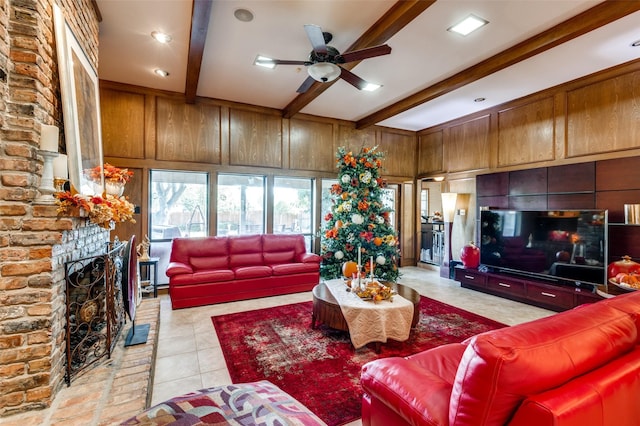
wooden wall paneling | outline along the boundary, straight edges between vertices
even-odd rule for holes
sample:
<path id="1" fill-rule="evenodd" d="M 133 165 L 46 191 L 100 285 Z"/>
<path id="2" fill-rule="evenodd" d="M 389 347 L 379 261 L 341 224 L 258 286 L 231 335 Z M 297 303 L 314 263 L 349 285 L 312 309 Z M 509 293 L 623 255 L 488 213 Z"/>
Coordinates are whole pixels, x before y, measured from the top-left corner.
<path id="1" fill-rule="evenodd" d="M 418 158 L 417 175 L 423 175 L 445 171 L 444 170 L 443 163 L 443 131 L 440 130 L 435 132 L 424 134 L 418 136 Z"/>
<path id="2" fill-rule="evenodd" d="M 206 104 L 186 104 L 182 101 L 165 98 L 157 98 L 157 144 L 156 159 L 167 161 L 181 161 L 212 164 L 220 164 L 221 141 L 220 136 L 220 107 Z"/>
<path id="3" fill-rule="evenodd" d="M 407 181 L 402 184 L 402 189 L 400 194 L 401 200 L 401 211 L 398 217 L 401 218 L 399 226 L 401 245 L 401 266 L 416 266 L 416 260 L 415 256 L 416 248 L 415 218 L 416 209 L 414 199 L 414 181 Z"/>
<path id="4" fill-rule="evenodd" d="M 145 115 L 145 95 L 137 94 L 102 88 L 100 88 L 100 102 L 101 124 L 104 156 L 141 159 L 145 157 L 144 147 L 145 137 L 144 119 Z"/>
<path id="5" fill-rule="evenodd" d="M 640 110 L 637 103 L 640 98 L 640 71 L 635 71 L 585 86 L 568 92 L 567 100 L 568 157 L 573 157 L 637 148 L 640 137 Z"/>
<path id="6" fill-rule="evenodd" d="M 506 209 L 509 208 L 509 196 L 477 196 L 477 204 L 478 208 L 486 207 Z"/>
<path id="7" fill-rule="evenodd" d="M 595 192 L 589 193 L 561 194 L 548 194 L 547 201 L 548 209 L 552 210 L 569 209 L 595 209 Z"/>
<path id="8" fill-rule="evenodd" d="M 548 183 L 547 178 L 547 168 L 541 168 L 520 170 L 509 172 L 509 195 L 515 196 L 519 195 L 542 194 L 546 195 Z"/>
<path id="9" fill-rule="evenodd" d="M 316 122 L 307 120 L 289 119 L 289 168 L 300 170 L 313 170 L 330 172 L 335 170 L 335 151 L 332 149 L 333 145 L 333 133 L 334 127 L 332 123 L 324 122 Z"/>
<path id="10" fill-rule="evenodd" d="M 144 126 L 145 130 L 144 147 L 144 159 L 155 159 L 157 150 L 157 97 L 152 95 L 145 95 L 145 103 Z"/>
<path id="11" fill-rule="evenodd" d="M 636 204 L 640 202 L 640 189 L 636 189 L 632 190 L 612 191 L 596 191 L 596 208 L 601 209 L 608 209 L 608 213 L 609 221 L 615 223 L 624 223 L 624 204 Z"/>
<path id="12" fill-rule="evenodd" d="M 277 115 L 237 109 L 231 109 L 229 116 L 230 124 L 229 128 L 230 134 L 230 164 L 236 165 L 270 167 L 283 168 L 282 147 L 283 134 L 282 129 L 282 119 Z"/>
<path id="13" fill-rule="evenodd" d="M 134 168 L 126 167 L 134 173 L 131 180 L 127 183 L 123 194 L 131 203 L 140 208 L 140 214 L 134 214 L 134 219 L 136 223 L 127 222 L 117 223 L 110 236 L 112 240 L 117 236 L 120 241 L 128 241 L 132 235 L 136 235 L 136 239 L 139 243 L 147 233 L 146 230 L 148 209 L 146 205 L 143 205 L 144 196 L 143 195 L 143 185 L 146 180 L 144 176 L 144 170 L 139 168 Z M 116 164 L 113 165 L 120 167 Z"/>
<path id="14" fill-rule="evenodd" d="M 636 225 L 624 225 L 620 226 L 614 225 L 608 227 L 608 263 L 616 261 L 627 255 L 632 257 L 636 262 L 640 262 L 640 226 Z"/>
<path id="15" fill-rule="evenodd" d="M 480 117 L 475 118 L 457 125 L 453 126 L 448 129 L 448 138 L 445 134 L 443 153 L 444 153 L 445 162 L 444 167 L 446 171 L 455 172 L 489 168 L 490 161 L 489 155 L 490 149 L 489 138 L 490 122 L 490 115 Z"/>
<path id="16" fill-rule="evenodd" d="M 547 193 L 542 195 L 530 195 L 512 196 L 508 197 L 509 209 L 520 210 L 545 210 L 548 208 L 547 201 Z"/>
<path id="17" fill-rule="evenodd" d="M 575 164 L 550 167 L 547 169 L 548 189 L 548 193 L 586 192 L 591 192 L 595 191 L 595 161 Z"/>
<path id="18" fill-rule="evenodd" d="M 509 172 L 502 172 L 500 173 L 496 173 L 476 176 L 476 192 L 478 196 L 505 196 L 509 194 Z"/>
<path id="19" fill-rule="evenodd" d="M 338 124 L 338 135 L 337 146 L 334 147 L 334 156 L 338 147 L 343 147 L 348 151 L 355 153 L 359 152 L 362 147 L 372 147 L 376 145 L 376 130 L 374 126 L 366 129 L 360 130 L 355 128 L 355 125 Z"/>
<path id="20" fill-rule="evenodd" d="M 554 160 L 554 100 L 552 96 L 526 104 L 498 112 L 498 167 Z"/>
<path id="21" fill-rule="evenodd" d="M 596 191 L 619 190 L 631 190 L 639 187 L 640 179 L 640 156 L 598 161 L 596 164 Z"/>
<path id="22" fill-rule="evenodd" d="M 399 133 L 382 130 L 380 133 L 380 143 L 377 149 L 385 154 L 385 158 L 383 161 L 383 175 L 411 177 L 415 176 L 417 160 L 416 161 L 417 145 L 415 134 Z"/>

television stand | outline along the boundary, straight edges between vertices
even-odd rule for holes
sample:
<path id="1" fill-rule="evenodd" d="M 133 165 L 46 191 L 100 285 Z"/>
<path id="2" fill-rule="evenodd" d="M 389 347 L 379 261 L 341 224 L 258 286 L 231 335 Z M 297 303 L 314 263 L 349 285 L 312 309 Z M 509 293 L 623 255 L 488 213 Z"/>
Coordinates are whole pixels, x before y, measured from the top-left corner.
<path id="1" fill-rule="evenodd" d="M 455 267 L 454 279 L 461 283 L 462 287 L 479 291 L 555 311 L 564 311 L 585 303 L 590 303 L 604 299 L 593 291 L 593 286 L 589 285 L 584 287 L 550 283 L 544 280 L 496 272 L 483 272 L 475 269 Z"/>

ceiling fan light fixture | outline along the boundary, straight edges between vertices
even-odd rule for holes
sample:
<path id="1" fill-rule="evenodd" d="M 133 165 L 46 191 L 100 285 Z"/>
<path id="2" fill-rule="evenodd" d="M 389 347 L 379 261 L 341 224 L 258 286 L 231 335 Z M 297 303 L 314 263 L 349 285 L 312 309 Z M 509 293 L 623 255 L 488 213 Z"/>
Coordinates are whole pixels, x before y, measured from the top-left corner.
<path id="1" fill-rule="evenodd" d="M 274 60 L 271 58 L 260 55 L 257 55 L 254 61 L 254 65 L 255 65 L 271 69 L 275 68 L 276 64 Z"/>
<path id="2" fill-rule="evenodd" d="M 172 41 L 172 37 L 168 34 L 161 32 L 157 31 L 152 31 L 151 36 L 157 41 L 164 44 L 168 43 Z"/>
<path id="3" fill-rule="evenodd" d="M 372 83 L 367 83 L 366 86 L 363 87 L 362 90 L 372 92 L 377 90 L 383 86 L 378 84 Z"/>
<path id="4" fill-rule="evenodd" d="M 313 64 L 309 66 L 307 70 L 309 75 L 315 80 L 319 82 L 329 82 L 333 81 L 339 77 L 341 73 L 340 67 L 335 64 L 327 62 L 319 62 Z"/>
<path id="5" fill-rule="evenodd" d="M 448 28 L 447 31 L 453 32 L 461 35 L 465 36 L 476 30 L 481 27 L 489 23 L 487 20 L 483 19 L 472 14 L 470 14 L 460 22 Z"/>

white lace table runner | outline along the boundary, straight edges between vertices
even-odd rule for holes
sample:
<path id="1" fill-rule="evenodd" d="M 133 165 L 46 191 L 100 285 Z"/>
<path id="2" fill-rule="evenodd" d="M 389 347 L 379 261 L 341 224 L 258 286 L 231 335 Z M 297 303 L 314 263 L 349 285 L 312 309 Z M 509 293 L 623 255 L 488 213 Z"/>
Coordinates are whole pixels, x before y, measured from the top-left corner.
<path id="1" fill-rule="evenodd" d="M 347 292 L 345 282 L 341 278 L 324 282 L 338 303 L 348 326 L 350 336 L 353 346 L 357 349 L 371 342 L 385 342 L 389 339 L 403 341 L 409 338 L 414 309 L 413 303 L 399 295 L 394 295 L 392 301 L 386 300 L 376 302 L 363 300 L 352 292 Z"/>

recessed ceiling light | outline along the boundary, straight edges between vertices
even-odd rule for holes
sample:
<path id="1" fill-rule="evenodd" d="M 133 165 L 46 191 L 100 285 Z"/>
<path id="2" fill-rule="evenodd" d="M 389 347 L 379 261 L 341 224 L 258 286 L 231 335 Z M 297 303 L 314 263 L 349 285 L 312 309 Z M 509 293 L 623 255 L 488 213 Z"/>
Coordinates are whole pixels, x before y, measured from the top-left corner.
<path id="1" fill-rule="evenodd" d="M 275 68 L 276 65 L 272 58 L 270 58 L 263 56 L 259 55 L 255 58 L 254 62 L 254 66 L 255 65 L 271 69 Z"/>
<path id="2" fill-rule="evenodd" d="M 640 45 L 640 40 L 638 40 L 634 42 L 630 45 L 633 47 L 639 47 Z"/>
<path id="3" fill-rule="evenodd" d="M 165 70 L 161 69 L 156 69 L 155 68 L 154 73 L 158 75 L 158 76 L 165 77 L 169 76 L 169 72 Z"/>
<path id="4" fill-rule="evenodd" d="M 165 33 L 156 31 L 152 31 L 151 35 L 154 39 L 161 43 L 168 43 L 172 40 L 171 36 Z"/>
<path id="5" fill-rule="evenodd" d="M 367 85 L 361 90 L 368 91 L 373 91 L 377 90 L 383 86 L 377 84 L 371 83 L 367 83 Z"/>
<path id="6" fill-rule="evenodd" d="M 471 14 L 460 22 L 447 29 L 447 31 L 454 32 L 465 36 L 469 34 L 479 28 L 489 23 L 489 22 L 472 14 Z"/>
<path id="7" fill-rule="evenodd" d="M 482 97 L 477 97 L 479 98 L 475 98 L 474 101 L 475 102 L 482 102 L 486 100 L 486 98 Z"/>
<path id="8" fill-rule="evenodd" d="M 241 8 L 234 10 L 234 16 L 240 21 L 245 22 L 249 22 L 253 20 L 254 16 L 252 12 L 247 9 Z"/>

